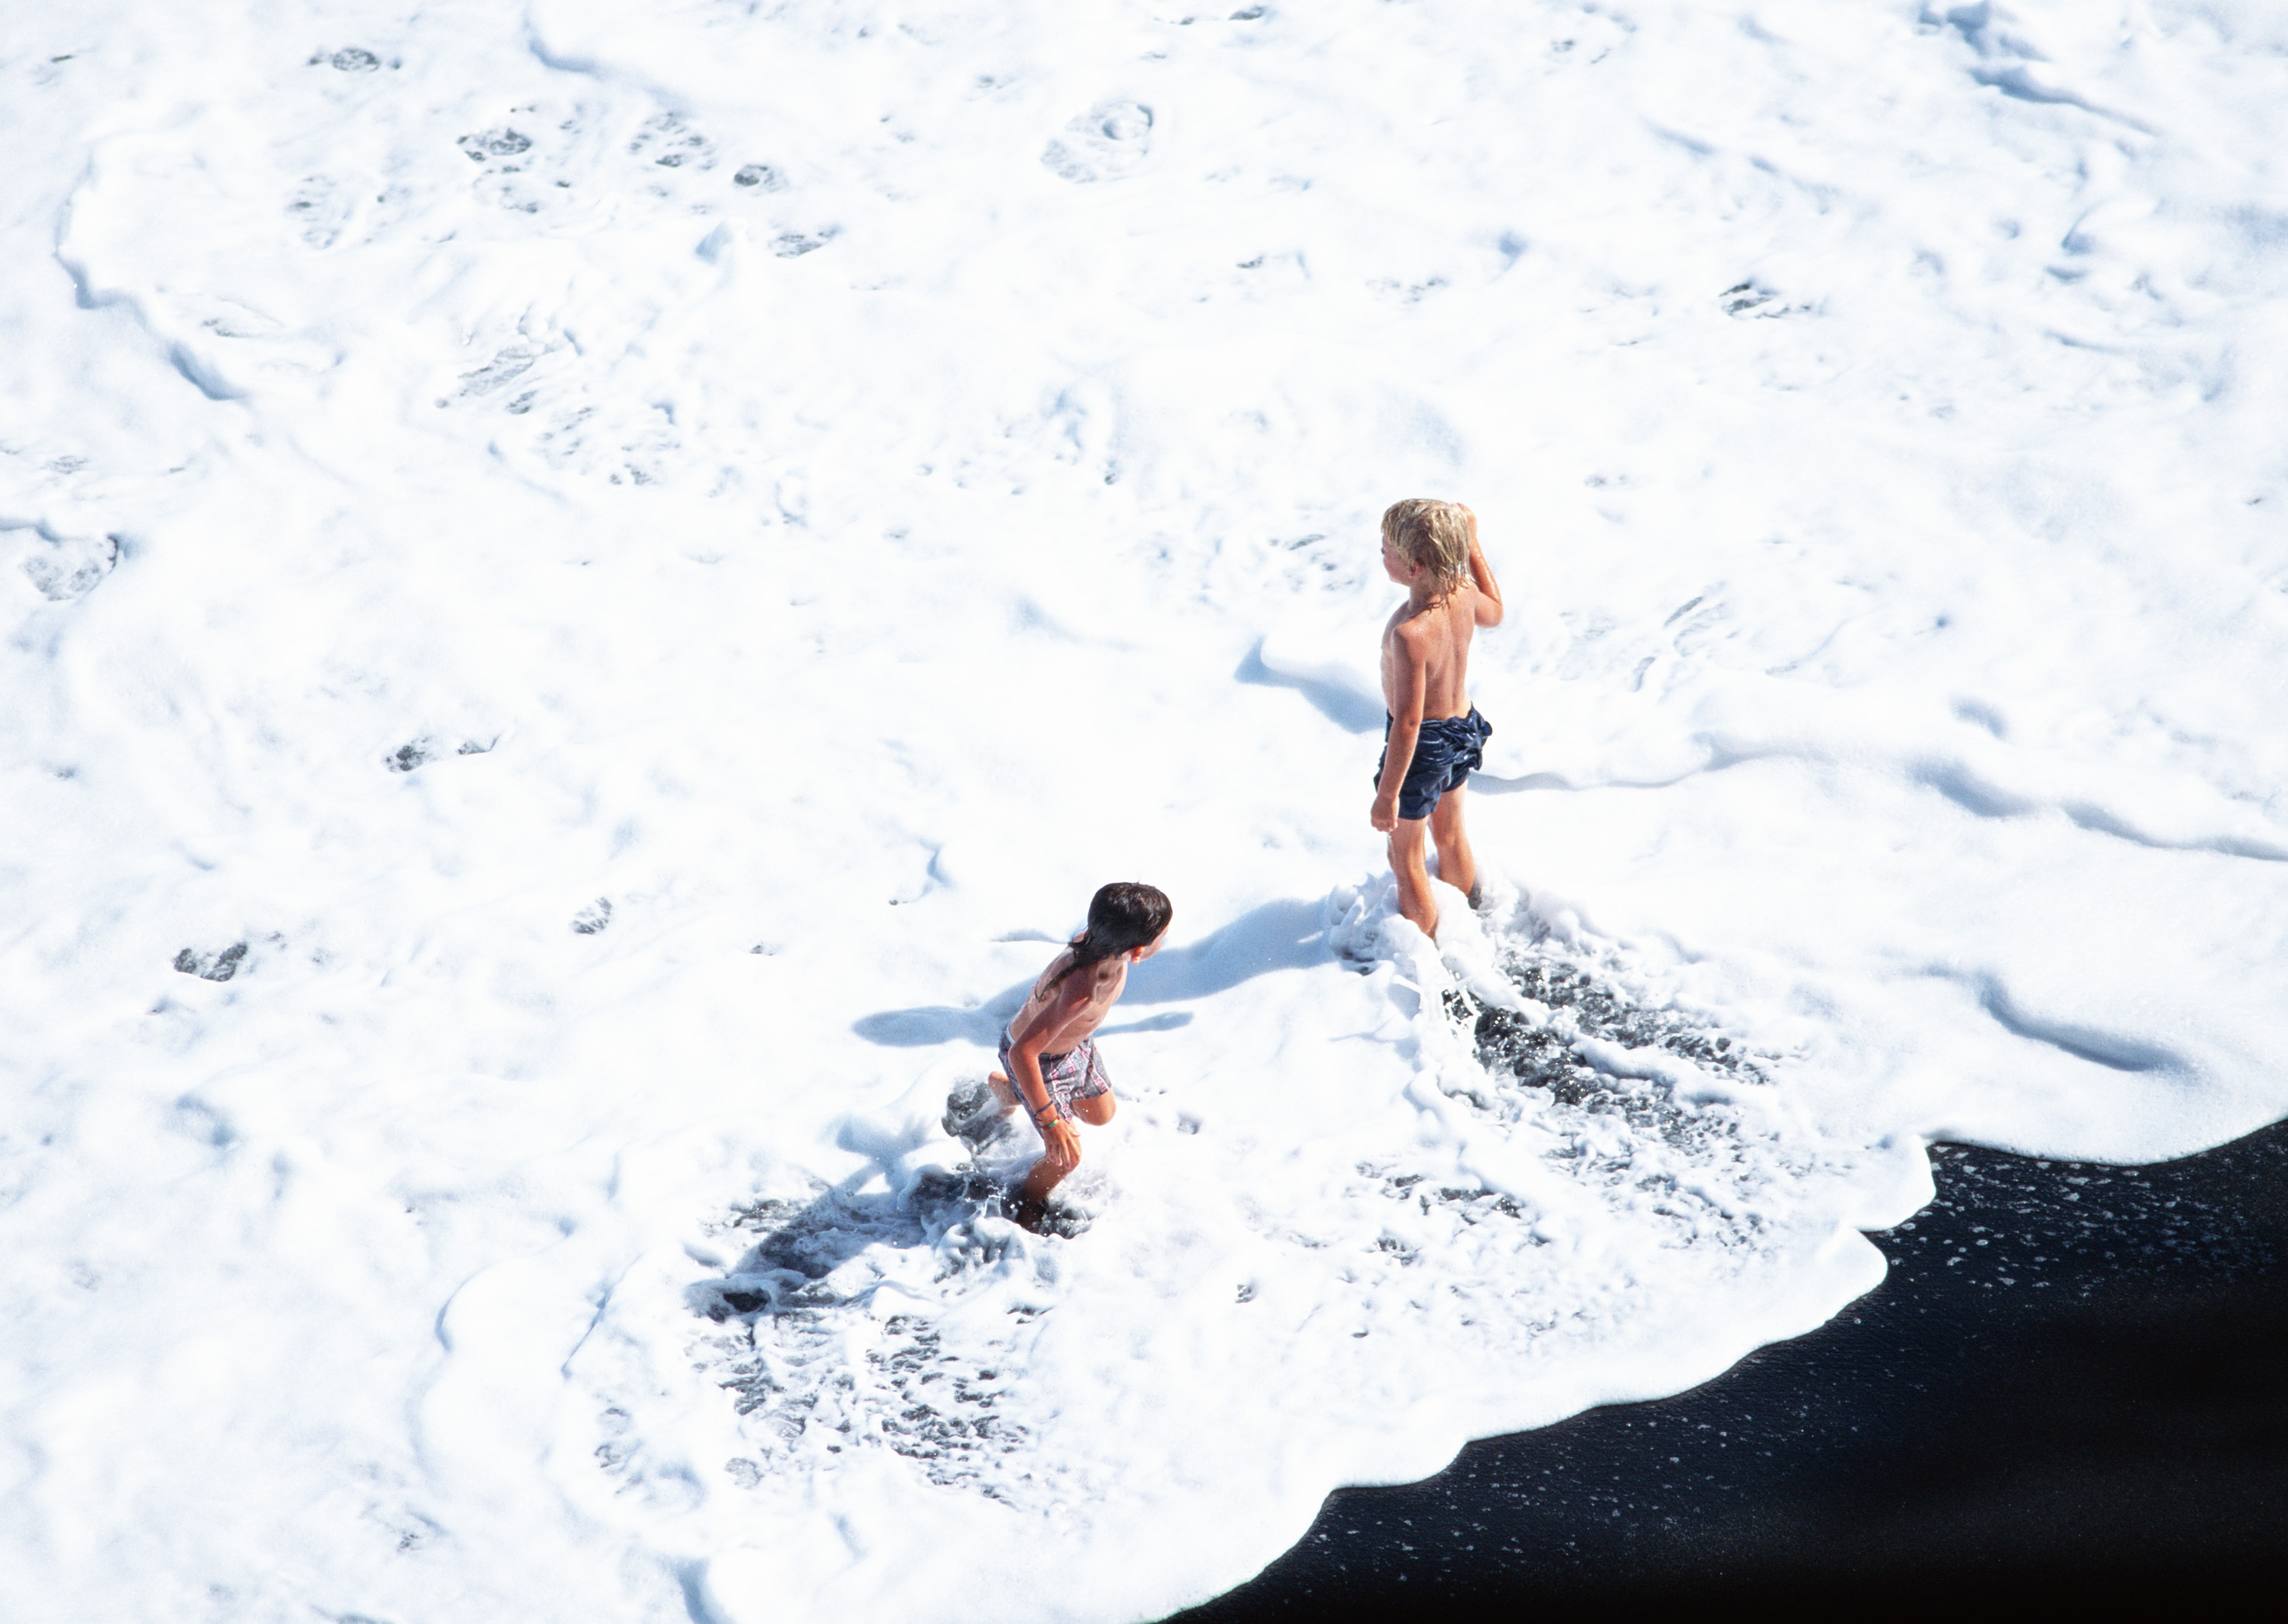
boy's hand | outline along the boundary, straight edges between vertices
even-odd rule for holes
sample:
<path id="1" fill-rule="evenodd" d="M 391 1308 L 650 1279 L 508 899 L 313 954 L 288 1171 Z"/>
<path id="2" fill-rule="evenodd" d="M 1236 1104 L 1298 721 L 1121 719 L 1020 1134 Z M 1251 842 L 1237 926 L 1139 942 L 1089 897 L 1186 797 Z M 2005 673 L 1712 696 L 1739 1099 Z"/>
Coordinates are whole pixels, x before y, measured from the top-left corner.
<path id="1" fill-rule="evenodd" d="M 1370 824 L 1377 831 L 1387 834 L 1394 830 L 1397 818 L 1397 797 L 1394 795 L 1387 796 L 1378 794 L 1370 808 Z"/>
<path id="2" fill-rule="evenodd" d="M 1039 1129 L 1045 1144 L 1045 1158 L 1055 1169 L 1060 1179 L 1068 1175 L 1076 1167 L 1081 1158 L 1081 1147 L 1076 1130 L 1060 1114 L 1053 1113 L 1050 1121 Z"/>

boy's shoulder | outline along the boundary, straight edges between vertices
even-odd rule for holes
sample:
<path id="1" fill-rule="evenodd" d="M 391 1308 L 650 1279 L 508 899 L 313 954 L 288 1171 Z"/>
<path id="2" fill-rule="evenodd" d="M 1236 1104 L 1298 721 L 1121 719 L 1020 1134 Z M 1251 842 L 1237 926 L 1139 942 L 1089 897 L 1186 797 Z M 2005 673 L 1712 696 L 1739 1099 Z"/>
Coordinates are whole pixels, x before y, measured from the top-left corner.
<path id="1" fill-rule="evenodd" d="M 1386 638 L 1427 644 L 1436 638 L 1444 629 L 1445 616 L 1433 613 L 1442 609 L 1458 609 L 1466 613 L 1474 612 L 1479 593 L 1467 580 L 1458 582 L 1450 596 L 1418 606 L 1410 600 L 1397 606 L 1386 627 Z"/>
<path id="2" fill-rule="evenodd" d="M 1425 644 L 1430 638 L 1434 630 L 1425 611 L 1410 604 L 1402 604 L 1395 610 L 1386 629 L 1386 640 L 1410 646 Z"/>

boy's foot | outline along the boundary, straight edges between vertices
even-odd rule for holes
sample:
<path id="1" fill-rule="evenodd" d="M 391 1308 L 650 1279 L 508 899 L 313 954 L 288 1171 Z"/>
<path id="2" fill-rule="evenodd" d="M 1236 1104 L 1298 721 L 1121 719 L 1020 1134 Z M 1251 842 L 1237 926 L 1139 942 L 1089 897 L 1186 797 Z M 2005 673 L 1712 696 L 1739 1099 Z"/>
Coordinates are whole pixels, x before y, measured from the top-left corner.
<path id="1" fill-rule="evenodd" d="M 941 1126 L 948 1134 L 970 1145 L 973 1152 L 997 1137 L 1013 1107 L 1003 1102 L 988 1080 L 979 1078 L 957 1086 L 949 1096 Z"/>
<path id="2" fill-rule="evenodd" d="M 1025 1195 L 1021 1191 L 1012 1196 L 1007 1209 L 1008 1216 L 1021 1228 L 1037 1234 L 1042 1234 L 1048 1210 L 1047 1202 Z"/>
<path id="3" fill-rule="evenodd" d="M 1473 883 L 1467 896 L 1468 906 L 1474 911 L 1482 911 L 1485 904 L 1485 892 L 1482 882 Z"/>
<path id="4" fill-rule="evenodd" d="M 1082 1212 L 1072 1208 L 1027 1197 L 1021 1190 L 1010 1194 L 1005 1215 L 1029 1232 L 1040 1236 L 1072 1240 L 1086 1232 L 1090 1219 Z"/>

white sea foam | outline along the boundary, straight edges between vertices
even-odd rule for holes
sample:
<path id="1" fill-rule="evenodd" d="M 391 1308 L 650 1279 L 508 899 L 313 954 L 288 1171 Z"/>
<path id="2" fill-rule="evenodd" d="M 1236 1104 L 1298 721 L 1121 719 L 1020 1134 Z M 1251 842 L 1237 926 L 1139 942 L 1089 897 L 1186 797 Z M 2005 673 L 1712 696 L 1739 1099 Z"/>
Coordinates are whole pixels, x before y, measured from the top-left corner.
<path id="1" fill-rule="evenodd" d="M 1465 1439 L 1685 1386 L 1834 1313 L 1881 1271 L 1862 1235 L 1925 1199 L 1930 1137 L 2125 1161 L 2189 1152 L 2288 1111 L 2288 538 L 2284 538 L 2288 33 L 2264 5 L 1333 4 L 1306 8 L 814 4 L 285 5 L 236 18 L 122 0 L 0 18 L 0 607 L 1 918 L 0 1556 L 14 1617 L 1148 1618 L 1243 1580 L 1300 1532 L 1330 1487 L 1432 1471 Z M 1407 493 L 1470 500 L 1512 607 L 1479 646 L 1471 693 L 1497 729 L 1468 804 L 1492 897 L 1479 916 L 1450 892 L 1436 947 L 1396 919 L 1366 810 L 1379 729 L 1375 515 Z M 989 1192 L 1031 1153 L 1029 1129 L 973 1151 L 941 1121 L 1097 883 L 1160 883 L 1180 911 L 1104 1037 L 1122 1109 L 1086 1141 L 1062 1236 L 1015 1231 Z"/>

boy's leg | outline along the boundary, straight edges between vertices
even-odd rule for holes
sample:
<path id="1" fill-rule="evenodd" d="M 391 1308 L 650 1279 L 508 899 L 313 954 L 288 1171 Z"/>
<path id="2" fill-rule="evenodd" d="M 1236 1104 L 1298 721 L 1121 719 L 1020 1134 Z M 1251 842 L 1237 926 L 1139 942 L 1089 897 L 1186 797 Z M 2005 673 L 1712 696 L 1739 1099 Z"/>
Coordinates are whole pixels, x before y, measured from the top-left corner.
<path id="1" fill-rule="evenodd" d="M 1398 888 L 1400 909 L 1404 916 L 1434 939 L 1439 917 L 1432 892 L 1426 862 L 1428 820 L 1399 818 L 1389 837 L 1389 858 Z"/>
<path id="2" fill-rule="evenodd" d="M 1116 1110 L 1114 1097 L 1108 1089 L 1098 1095 L 1072 1100 L 1072 1109 L 1077 1119 L 1094 1126 L 1104 1126 L 1112 1120 Z"/>
<path id="3" fill-rule="evenodd" d="M 1036 1229 L 1045 1212 L 1048 1194 L 1076 1167 L 1077 1161 L 1061 1162 L 1052 1153 L 1036 1163 L 1021 1187 L 1013 1216 L 1026 1228 Z M 1095 1126 L 1104 1126 L 1113 1119 L 1117 1105 L 1108 1087 L 1096 1095 L 1070 1099 L 1072 1115 L 1079 1121 Z"/>
<path id="4" fill-rule="evenodd" d="M 1020 1187 L 1019 1202 L 1021 1209 L 1037 1209 L 1045 1205 L 1047 1196 L 1064 1177 L 1068 1170 L 1051 1158 L 1045 1156 L 1035 1164 Z"/>
<path id="5" fill-rule="evenodd" d="M 1069 1109 L 1077 1119 L 1094 1126 L 1104 1126 L 1112 1120 L 1116 1108 L 1109 1079 L 1100 1052 L 1092 1038 L 1084 1041 L 1084 1056 L 1079 1081 L 1074 1092 L 1067 1097 Z"/>
<path id="6" fill-rule="evenodd" d="M 1427 823 L 1438 857 L 1438 877 L 1464 893 L 1474 908 L 1481 901 L 1474 856 L 1464 826 L 1464 787 L 1459 786 L 1446 791 L 1434 808 Z"/>
<path id="7" fill-rule="evenodd" d="M 1024 1228 L 1037 1231 L 1045 1215 L 1048 1194 L 1077 1166 L 1080 1148 L 1072 1117 L 1061 1112 L 1052 1116 L 1049 1125 L 1043 1129 L 1044 1154 L 1029 1171 L 1020 1188 L 1010 1216 Z M 1081 1120 L 1090 1120 L 1087 1107 L 1098 1105 L 1100 1098 L 1108 1105 L 1110 1098 L 1108 1089 L 1100 1097 L 1071 1103 Z M 1061 1097 L 1059 1080 L 1047 1077 L 1053 1103 Z"/>
<path id="8" fill-rule="evenodd" d="M 1037 1161 L 1021 1184 L 1010 1216 L 1025 1229 L 1037 1231 L 1046 1213 L 1048 1196 L 1078 1162 L 1076 1158 L 1068 1162 L 1051 1152 Z M 1106 1104 L 1104 1117 L 1110 1118 L 1109 1094 L 1100 1097 Z M 1093 1100 L 1084 1103 L 1092 1105 L 1097 1103 Z"/>

